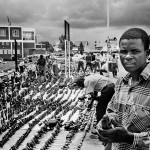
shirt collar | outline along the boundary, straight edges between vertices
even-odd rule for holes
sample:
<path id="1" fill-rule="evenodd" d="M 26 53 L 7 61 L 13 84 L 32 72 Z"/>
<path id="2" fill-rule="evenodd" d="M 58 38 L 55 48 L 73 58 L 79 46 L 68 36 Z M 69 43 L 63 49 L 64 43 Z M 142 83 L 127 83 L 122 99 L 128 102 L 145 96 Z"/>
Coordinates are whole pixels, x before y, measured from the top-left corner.
<path id="1" fill-rule="evenodd" d="M 148 63 L 140 75 L 140 78 L 141 76 L 144 80 L 148 80 L 149 79 L 150 81 L 150 63 Z M 131 75 L 129 72 L 127 75 L 123 77 L 123 81 L 126 82 L 128 82 L 131 77 Z"/>
<path id="2" fill-rule="evenodd" d="M 142 72 L 141 75 L 145 80 L 149 80 L 148 79 L 150 80 L 150 64 L 149 62 Z"/>

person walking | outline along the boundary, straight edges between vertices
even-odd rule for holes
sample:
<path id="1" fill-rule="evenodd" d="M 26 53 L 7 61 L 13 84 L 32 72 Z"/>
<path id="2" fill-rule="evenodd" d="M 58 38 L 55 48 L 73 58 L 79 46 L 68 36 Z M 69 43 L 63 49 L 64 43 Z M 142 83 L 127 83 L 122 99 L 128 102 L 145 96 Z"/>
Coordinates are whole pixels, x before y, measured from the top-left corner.
<path id="1" fill-rule="evenodd" d="M 40 55 L 40 57 L 37 61 L 38 73 L 38 74 L 40 78 L 40 82 L 44 81 L 45 79 L 44 75 L 45 77 L 45 71 L 46 61 L 44 57 L 42 56 L 44 55 Z"/>
<path id="2" fill-rule="evenodd" d="M 97 56 L 95 56 L 95 60 L 94 73 L 96 73 L 96 71 L 99 71 L 100 73 L 100 67 L 101 69 L 100 65 L 101 67 L 100 60 L 100 54 L 97 54 Z M 97 69 L 98 67 L 98 70 Z"/>
<path id="3" fill-rule="evenodd" d="M 55 59 L 52 65 L 52 70 L 55 77 L 58 78 L 60 69 L 59 68 L 59 64 L 57 60 L 58 59 Z"/>
<path id="4" fill-rule="evenodd" d="M 119 41 L 120 53 L 120 57 L 121 63 L 124 68 L 128 73 L 125 76 L 118 79 L 115 86 L 115 93 L 107 107 L 106 113 L 97 126 L 99 136 L 99 140 L 106 143 L 112 143 L 111 148 L 113 150 L 150 150 L 150 91 L 150 63 L 147 63 L 147 58 L 149 54 L 149 37 L 147 33 L 143 29 L 139 28 L 131 28 L 124 32 L 121 37 Z M 107 117 L 107 121 L 105 120 Z"/>
<path id="5" fill-rule="evenodd" d="M 86 58 L 86 60 L 85 73 L 88 66 L 89 66 L 91 70 L 92 73 L 92 62 L 91 64 L 92 59 L 90 53 L 87 53 L 85 60 Z"/>
<path id="6" fill-rule="evenodd" d="M 79 60 L 78 61 L 78 66 L 77 71 L 79 74 L 80 68 L 81 68 L 83 72 L 85 72 L 84 69 L 84 56 L 82 51 L 80 51 L 80 54 L 78 56 Z"/>
<path id="7" fill-rule="evenodd" d="M 18 66 L 19 66 L 19 71 L 21 75 L 24 71 L 25 67 L 24 61 L 21 61 Z"/>
<path id="8" fill-rule="evenodd" d="M 92 67 L 92 71 L 93 69 L 95 73 L 95 64 L 96 58 L 95 54 L 91 53 L 91 57 L 92 61 L 91 60 Z"/>
<path id="9" fill-rule="evenodd" d="M 118 61 L 116 57 L 115 58 L 115 53 L 114 55 L 113 53 L 112 58 L 111 60 L 113 65 L 112 70 L 113 77 L 117 77 L 118 65 Z"/>
<path id="10" fill-rule="evenodd" d="M 102 64 L 101 62 L 100 75 L 108 76 L 107 77 L 109 76 L 108 66 L 107 62 L 103 62 Z"/>

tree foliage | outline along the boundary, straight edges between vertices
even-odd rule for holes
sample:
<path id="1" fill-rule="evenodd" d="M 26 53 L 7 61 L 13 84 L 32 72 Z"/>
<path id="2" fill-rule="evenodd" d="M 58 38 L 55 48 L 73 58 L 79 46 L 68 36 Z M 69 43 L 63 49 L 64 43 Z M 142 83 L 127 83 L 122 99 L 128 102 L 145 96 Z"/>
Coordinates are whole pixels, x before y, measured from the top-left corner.
<path id="1" fill-rule="evenodd" d="M 63 50 L 65 50 L 65 36 L 63 35 L 62 34 L 59 38 L 60 43 L 59 44 L 59 48 Z M 70 50 L 72 50 L 73 46 L 73 42 L 71 40 L 70 42 Z"/>
<path id="2" fill-rule="evenodd" d="M 82 41 L 79 46 L 79 50 L 81 54 L 84 50 L 84 47 Z"/>
<path id="3" fill-rule="evenodd" d="M 39 43 L 44 44 L 45 44 L 46 50 L 46 51 L 53 52 L 54 50 L 53 46 L 47 41 L 43 41 Z"/>

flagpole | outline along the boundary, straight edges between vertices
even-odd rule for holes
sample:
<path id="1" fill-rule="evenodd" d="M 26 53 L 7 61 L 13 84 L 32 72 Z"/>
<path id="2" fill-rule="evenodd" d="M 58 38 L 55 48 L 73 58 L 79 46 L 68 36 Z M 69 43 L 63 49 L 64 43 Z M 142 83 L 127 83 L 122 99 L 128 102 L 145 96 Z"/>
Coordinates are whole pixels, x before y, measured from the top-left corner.
<path id="1" fill-rule="evenodd" d="M 8 16 L 7 15 L 8 25 L 9 26 L 11 26 L 11 23 Z"/>

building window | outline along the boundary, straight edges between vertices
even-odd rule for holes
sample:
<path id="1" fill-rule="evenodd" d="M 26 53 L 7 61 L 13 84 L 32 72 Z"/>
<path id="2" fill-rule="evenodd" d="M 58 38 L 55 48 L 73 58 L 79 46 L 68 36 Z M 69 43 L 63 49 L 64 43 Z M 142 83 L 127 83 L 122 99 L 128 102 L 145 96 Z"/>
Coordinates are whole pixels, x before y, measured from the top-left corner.
<path id="1" fill-rule="evenodd" d="M 9 48 L 8 53 L 9 54 L 11 54 L 11 50 Z"/>
<path id="2" fill-rule="evenodd" d="M 11 50 L 9 49 L 7 50 L 8 54 L 11 54 Z"/>
<path id="3" fill-rule="evenodd" d="M 0 50 L 0 54 L 3 54 L 3 50 Z"/>
<path id="4" fill-rule="evenodd" d="M 20 54 L 20 50 L 17 50 L 17 54 Z M 14 51 L 13 49 L 12 54 L 15 54 L 15 50 Z"/>
<path id="5" fill-rule="evenodd" d="M 20 54 L 20 50 L 17 50 L 17 54 Z"/>
<path id="6" fill-rule="evenodd" d="M 4 54 L 7 54 L 7 50 L 4 50 Z"/>
<path id="7" fill-rule="evenodd" d="M 13 29 L 12 32 L 12 36 L 15 37 L 19 37 L 19 30 L 15 29 Z"/>
<path id="8" fill-rule="evenodd" d="M 9 44 L 9 42 L 6 42 L 7 47 Z"/>
<path id="9" fill-rule="evenodd" d="M 6 29 L 0 29 L 0 36 L 2 37 L 6 37 Z"/>
<path id="10" fill-rule="evenodd" d="M 34 40 L 34 32 L 30 31 L 24 31 L 23 34 L 23 40 Z"/>
<path id="11" fill-rule="evenodd" d="M 2 42 L 3 47 L 5 44 L 5 42 Z"/>

